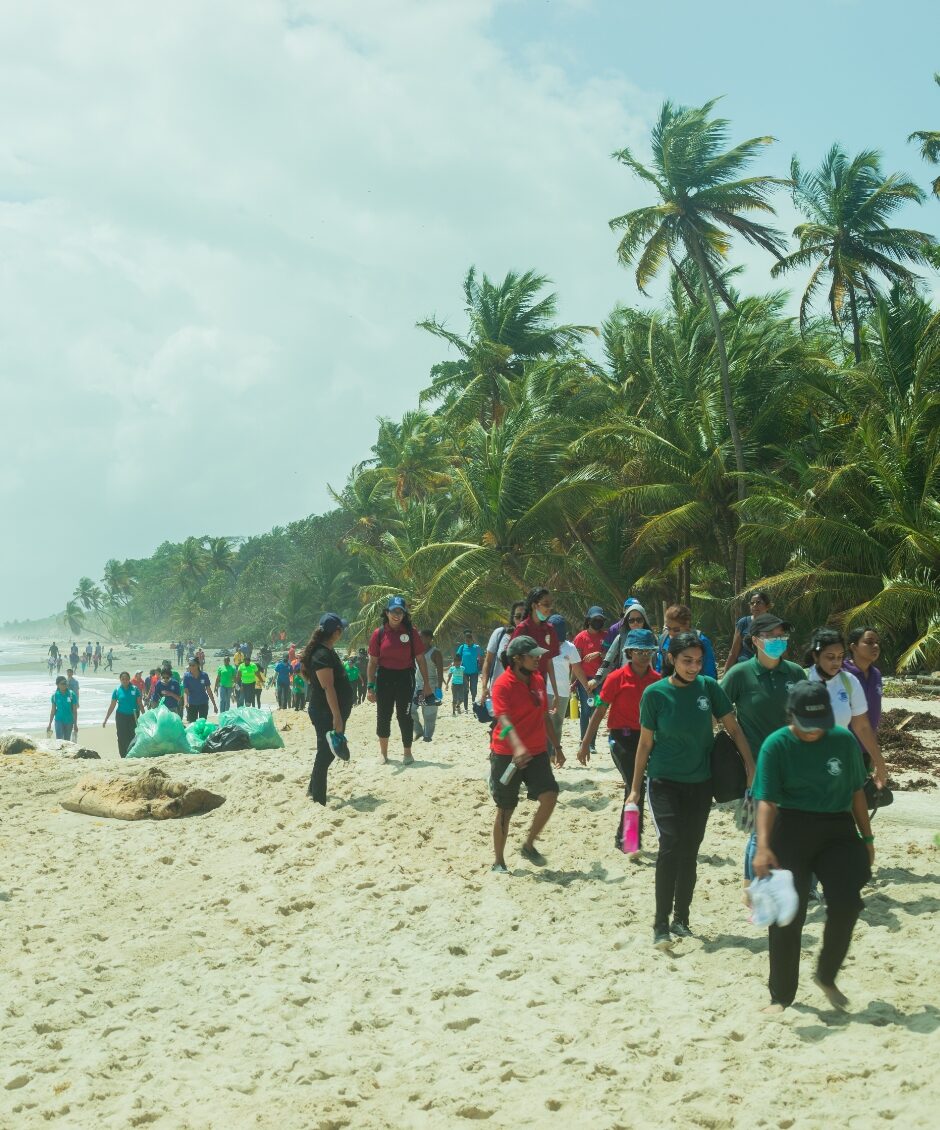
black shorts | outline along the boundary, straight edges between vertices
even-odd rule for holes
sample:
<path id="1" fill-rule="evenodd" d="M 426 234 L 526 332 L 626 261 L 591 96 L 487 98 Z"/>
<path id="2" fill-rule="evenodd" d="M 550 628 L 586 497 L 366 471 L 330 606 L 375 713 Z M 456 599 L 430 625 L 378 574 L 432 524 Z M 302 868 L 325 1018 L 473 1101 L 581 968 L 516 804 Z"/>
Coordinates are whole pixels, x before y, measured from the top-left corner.
<path id="1" fill-rule="evenodd" d="M 559 787 L 554 776 L 548 752 L 543 752 L 532 757 L 525 767 L 517 770 L 507 785 L 501 784 L 500 779 L 505 772 L 511 760 L 510 756 L 490 754 L 490 792 L 498 808 L 512 811 L 518 805 L 520 789 L 523 783 L 526 785 L 528 800 L 537 800 L 542 794 L 550 792 L 559 793 Z"/>

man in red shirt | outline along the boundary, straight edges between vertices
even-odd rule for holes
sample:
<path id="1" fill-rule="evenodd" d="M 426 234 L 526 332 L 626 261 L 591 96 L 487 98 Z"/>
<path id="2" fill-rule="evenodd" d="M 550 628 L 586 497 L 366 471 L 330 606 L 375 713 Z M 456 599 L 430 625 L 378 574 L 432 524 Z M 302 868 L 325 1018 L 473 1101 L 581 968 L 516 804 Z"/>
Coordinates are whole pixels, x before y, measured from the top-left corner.
<path id="1" fill-rule="evenodd" d="M 492 709 L 495 721 L 491 737 L 490 790 L 497 807 L 493 833 L 495 860 L 492 870 L 498 873 L 508 873 L 504 855 L 511 816 L 518 802 L 521 785 L 525 782 L 528 798 L 539 804 L 520 853 L 538 867 L 546 862 L 533 843 L 545 826 L 556 804 L 558 789 L 547 750 L 550 741 L 555 749 L 558 766 L 564 764 L 564 756 L 553 729 L 548 723 L 548 706 L 544 680 L 538 669 L 540 661 L 548 652 L 530 637 L 516 635 L 506 649 L 506 669 L 491 687 Z M 511 766 L 513 770 L 509 780 L 503 780 Z"/>
<path id="2" fill-rule="evenodd" d="M 650 668 L 659 643 L 652 631 L 645 629 L 631 629 L 624 640 L 624 651 L 628 658 L 624 666 L 613 671 L 606 678 L 600 691 L 600 703 L 595 710 L 578 752 L 578 760 L 585 765 L 589 762 L 591 748 L 600 724 L 609 710 L 608 723 L 609 746 L 612 758 L 624 782 L 624 804 L 631 790 L 636 754 L 640 736 L 640 701 L 647 686 L 659 680 L 661 676 Z M 622 814 L 619 810 L 615 845 L 619 850 L 622 846 Z M 642 837 L 644 795 L 641 791 L 639 799 L 639 830 Z"/>

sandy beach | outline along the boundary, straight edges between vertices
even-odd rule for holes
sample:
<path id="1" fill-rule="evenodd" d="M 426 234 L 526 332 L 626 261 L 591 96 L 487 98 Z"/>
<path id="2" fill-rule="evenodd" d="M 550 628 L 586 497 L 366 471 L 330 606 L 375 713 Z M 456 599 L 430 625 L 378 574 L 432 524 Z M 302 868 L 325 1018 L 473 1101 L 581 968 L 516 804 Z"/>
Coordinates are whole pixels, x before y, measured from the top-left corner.
<path id="1" fill-rule="evenodd" d="M 574 763 L 576 723 L 567 722 L 561 801 L 540 845 L 549 863 L 540 873 L 518 857 L 530 805 L 521 805 L 510 839 L 510 877 L 490 874 L 492 805 L 486 789 L 486 730 L 471 719 L 442 716 L 434 743 L 416 746 L 417 766 L 377 761 L 372 707 L 362 707 L 350 722 L 353 762 L 331 769 L 329 805 L 318 809 L 303 796 L 311 763 L 312 729 L 305 715 L 283 713 L 285 750 L 164 758 L 155 763 L 177 778 L 222 792 L 227 802 L 216 812 L 182 821 L 126 823 L 67 813 L 56 802 L 76 779 L 92 771 L 135 775 L 152 762 L 116 762 L 112 731 L 85 721 L 80 743 L 101 750 L 103 762 L 69 762 L 48 754 L 7 756 L 0 763 L 4 804 L 0 828 L 3 991 L 0 1126 L 201 1127 L 444 1127 L 484 1121 L 493 1126 L 687 1127 L 924 1127 L 937 1124 L 940 976 L 936 970 L 940 793 L 905 793 L 876 820 L 878 866 L 841 985 L 853 1004 L 849 1016 L 834 1014 L 810 981 L 822 913 L 809 912 L 798 1004 L 778 1019 L 765 1019 L 766 934 L 750 925 L 740 901 L 742 838 L 725 812 L 713 812 L 703 848 L 692 925 L 698 936 L 665 955 L 650 947 L 654 839 L 638 865 L 614 851 L 612 841 L 622 788 L 606 753 L 585 769 Z"/>

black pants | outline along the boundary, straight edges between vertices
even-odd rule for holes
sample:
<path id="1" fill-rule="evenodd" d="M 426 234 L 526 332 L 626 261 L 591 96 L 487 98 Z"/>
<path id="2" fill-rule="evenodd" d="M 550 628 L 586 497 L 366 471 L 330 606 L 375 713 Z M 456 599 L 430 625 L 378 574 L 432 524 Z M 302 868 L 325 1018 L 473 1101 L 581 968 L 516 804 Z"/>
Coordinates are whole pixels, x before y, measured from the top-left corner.
<path id="1" fill-rule="evenodd" d="M 800 902 L 796 918 L 786 927 L 769 927 L 769 949 L 770 965 L 769 988 L 772 1002 L 785 1006 L 792 1004 L 798 987 L 802 928 L 805 919 L 811 875 L 815 874 L 822 883 L 826 901 L 826 918 L 821 949 L 817 964 L 817 977 L 826 985 L 833 984 L 847 954 L 856 922 L 863 904 L 859 893 L 871 876 L 867 850 L 857 834 L 851 813 L 818 813 L 779 808 L 771 839 L 771 847 L 781 867 L 791 871 Z"/>
<path id="2" fill-rule="evenodd" d="M 676 921 L 687 924 L 697 876 L 697 854 L 704 835 L 712 800 L 712 780 L 693 783 L 651 778 L 647 787 L 649 807 L 659 838 L 655 885 L 656 897 L 655 929 L 668 928 L 670 912 Z"/>
<path id="3" fill-rule="evenodd" d="M 136 730 L 136 715 L 117 712 L 115 716 L 119 757 L 124 758 L 135 736 Z"/>
<path id="4" fill-rule="evenodd" d="M 208 718 L 209 703 L 207 702 L 203 704 L 188 704 L 186 708 L 186 714 L 187 722 L 191 723 L 195 721 L 199 718 Z"/>
<path id="5" fill-rule="evenodd" d="M 624 782 L 624 805 L 632 788 L 636 754 L 640 736 L 640 730 L 611 733 L 609 746 L 612 759 Z M 642 842 L 644 814 L 644 790 L 641 789 L 639 800 L 639 838 L 638 847 Z M 617 815 L 616 843 L 618 847 L 622 847 L 622 823 L 623 815 L 621 807 Z"/>
<path id="6" fill-rule="evenodd" d="M 333 727 L 332 711 L 319 709 L 311 702 L 308 707 L 308 713 L 316 733 L 316 752 L 307 793 L 320 805 L 326 805 L 326 789 L 328 770 L 335 758 L 327 735 Z"/>
<path id="7" fill-rule="evenodd" d="M 277 682 L 276 688 L 277 705 L 279 709 L 288 709 L 290 704 L 290 684 Z"/>
<path id="8" fill-rule="evenodd" d="M 378 737 L 388 739 L 391 733 L 391 718 L 394 711 L 396 716 L 404 748 L 409 750 L 413 742 L 413 721 L 411 715 L 411 705 L 415 684 L 413 667 L 403 670 L 396 670 L 379 667 L 376 674 L 377 725 L 376 732 Z"/>

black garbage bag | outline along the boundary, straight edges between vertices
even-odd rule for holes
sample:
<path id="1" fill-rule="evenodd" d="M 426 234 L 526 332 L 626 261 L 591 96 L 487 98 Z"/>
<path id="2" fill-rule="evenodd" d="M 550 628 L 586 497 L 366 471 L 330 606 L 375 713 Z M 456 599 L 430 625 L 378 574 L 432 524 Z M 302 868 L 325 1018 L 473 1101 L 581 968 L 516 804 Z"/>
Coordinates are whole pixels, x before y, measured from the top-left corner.
<path id="1" fill-rule="evenodd" d="M 234 725 L 226 725 L 212 732 L 206 739 L 203 749 L 203 753 L 251 749 L 251 740 L 249 734 L 241 727 Z"/>

